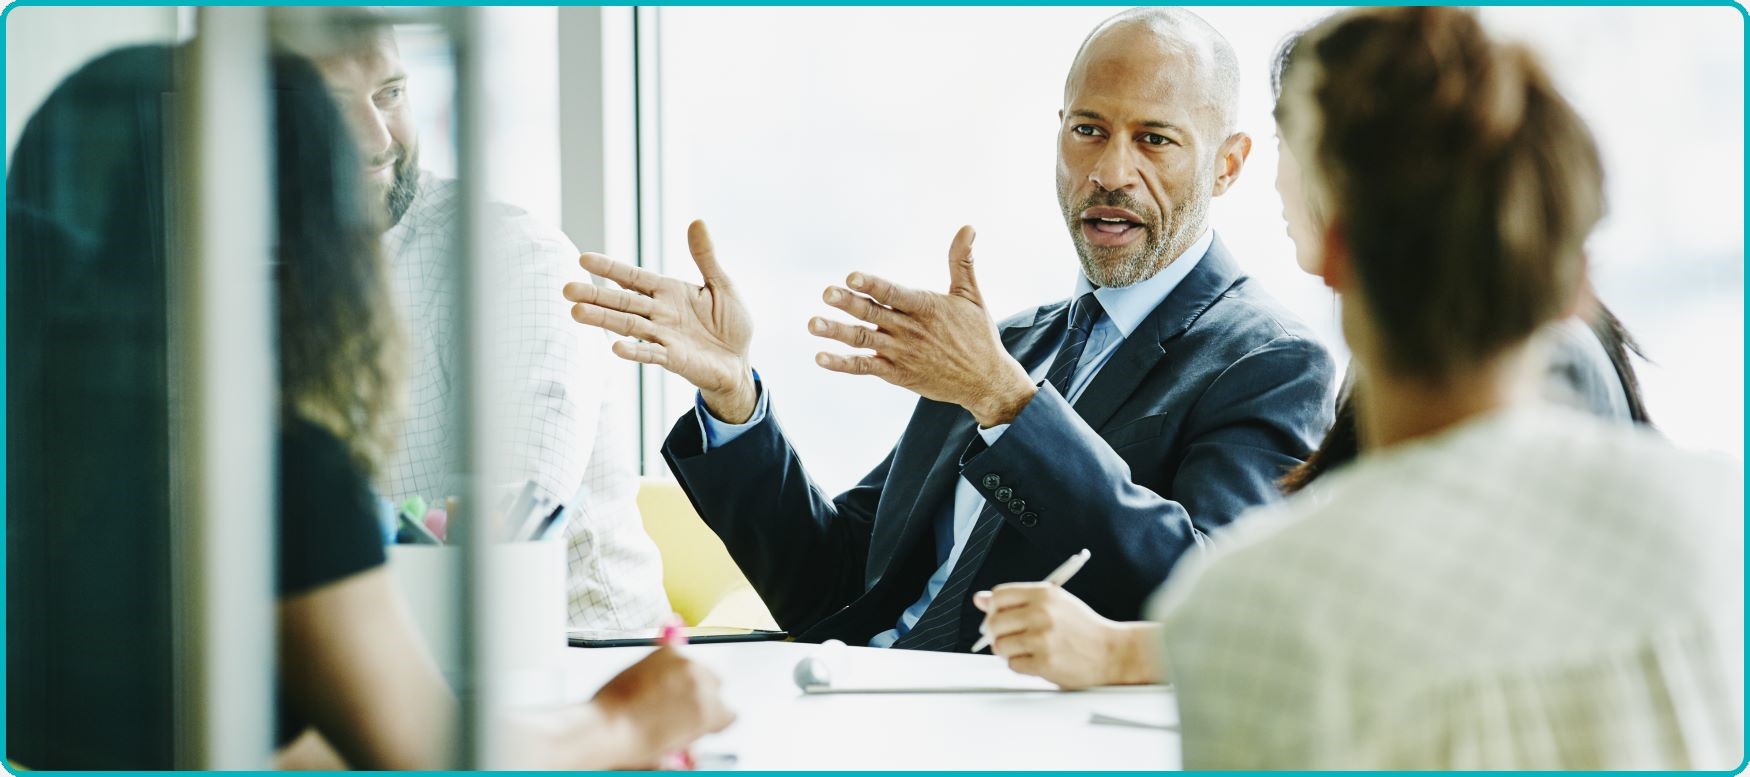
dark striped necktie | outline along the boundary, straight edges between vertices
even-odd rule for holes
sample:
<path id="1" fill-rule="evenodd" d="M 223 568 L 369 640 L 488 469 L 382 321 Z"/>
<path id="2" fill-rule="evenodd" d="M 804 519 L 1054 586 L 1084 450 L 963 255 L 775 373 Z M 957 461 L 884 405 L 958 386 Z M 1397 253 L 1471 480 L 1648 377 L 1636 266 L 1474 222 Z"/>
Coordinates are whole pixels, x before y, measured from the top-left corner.
<path id="1" fill-rule="evenodd" d="M 896 648 L 941 651 L 956 650 L 964 607 L 970 607 L 969 589 L 989 550 L 1006 512 L 1019 514 L 1024 508 L 1022 501 L 1015 500 L 1006 505 L 996 501 L 986 501 L 953 569 L 940 591 L 911 630 L 892 645 Z M 1066 398 L 1090 336 L 1103 311 L 1092 291 L 1072 302 L 1067 334 L 1055 357 L 1046 379 Z M 975 436 L 973 445 L 980 445 L 983 441 Z"/>

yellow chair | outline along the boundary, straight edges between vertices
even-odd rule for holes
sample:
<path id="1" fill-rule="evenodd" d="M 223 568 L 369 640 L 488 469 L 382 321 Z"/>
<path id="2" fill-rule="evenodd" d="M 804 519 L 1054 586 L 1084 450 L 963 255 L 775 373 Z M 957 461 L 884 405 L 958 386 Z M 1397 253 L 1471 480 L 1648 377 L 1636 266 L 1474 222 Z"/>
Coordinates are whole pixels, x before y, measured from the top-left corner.
<path id="1" fill-rule="evenodd" d="M 731 558 L 722 542 L 696 514 L 684 492 L 676 482 L 646 477 L 641 482 L 637 501 L 645 528 L 659 549 L 664 569 L 664 584 L 672 609 L 691 625 L 777 629 L 776 622 L 745 576 Z"/>

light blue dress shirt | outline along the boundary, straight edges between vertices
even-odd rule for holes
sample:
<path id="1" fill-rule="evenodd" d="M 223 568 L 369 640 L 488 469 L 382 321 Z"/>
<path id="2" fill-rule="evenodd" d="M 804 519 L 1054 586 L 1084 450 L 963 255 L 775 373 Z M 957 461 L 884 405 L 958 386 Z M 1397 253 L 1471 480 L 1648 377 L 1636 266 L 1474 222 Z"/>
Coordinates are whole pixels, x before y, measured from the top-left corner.
<path id="1" fill-rule="evenodd" d="M 1097 288 L 1079 271 L 1073 300 L 1092 290 L 1105 313 L 1095 324 L 1064 398 L 1073 405 L 1126 339 L 1151 312 L 1155 310 L 1203 258 L 1213 241 L 1213 232 L 1208 231 L 1157 275 L 1127 288 Z M 957 483 L 951 510 L 945 512 L 934 524 L 938 565 L 920 598 L 904 611 L 895 627 L 874 636 L 868 644 L 872 647 L 889 647 L 915 625 L 947 580 L 986 501 L 972 483 L 962 477 Z M 725 445 L 766 418 L 769 410 L 768 393 L 761 388 L 754 413 L 744 424 L 731 424 L 718 420 L 707 411 L 701 395 L 696 398 L 696 410 L 707 449 Z M 994 445 L 1008 427 L 1008 423 L 977 431 L 987 445 Z M 1029 373 L 1036 384 L 1043 381 L 1051 365 L 1048 361 L 1035 366 Z"/>

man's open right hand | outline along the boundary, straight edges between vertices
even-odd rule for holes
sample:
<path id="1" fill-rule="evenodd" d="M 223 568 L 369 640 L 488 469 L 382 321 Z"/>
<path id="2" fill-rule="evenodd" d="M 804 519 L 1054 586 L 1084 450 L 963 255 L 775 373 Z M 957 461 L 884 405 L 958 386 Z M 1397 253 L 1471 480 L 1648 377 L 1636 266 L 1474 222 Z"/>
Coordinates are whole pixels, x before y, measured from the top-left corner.
<path id="1" fill-rule="evenodd" d="M 751 318 L 715 257 L 712 243 L 703 221 L 694 221 L 688 228 L 688 247 L 705 283 L 700 286 L 628 265 L 593 252 L 580 255 L 581 267 L 618 285 L 620 290 L 576 282 L 565 285 L 564 296 L 573 303 L 572 316 L 576 321 L 634 339 L 615 342 L 613 353 L 630 361 L 661 366 L 698 387 L 711 414 L 728 423 L 744 423 L 755 410 L 757 397 L 747 356 L 753 330 Z"/>

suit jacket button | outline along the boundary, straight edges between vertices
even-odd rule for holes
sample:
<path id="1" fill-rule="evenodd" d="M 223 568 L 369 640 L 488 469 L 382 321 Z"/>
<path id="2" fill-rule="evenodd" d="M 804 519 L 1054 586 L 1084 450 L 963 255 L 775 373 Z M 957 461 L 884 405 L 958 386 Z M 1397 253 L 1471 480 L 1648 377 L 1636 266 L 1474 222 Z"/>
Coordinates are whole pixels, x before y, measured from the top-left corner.
<path id="1" fill-rule="evenodd" d="M 996 489 L 995 494 L 995 498 L 1000 502 L 1007 503 L 1013 496 L 1013 490 L 1009 487 L 1005 486 Z"/>
<path id="2" fill-rule="evenodd" d="M 982 480 L 982 485 L 988 489 L 994 489 L 1001 485 L 1001 478 L 997 475 L 993 473 L 984 476 Z"/>
<path id="3" fill-rule="evenodd" d="M 1032 527 L 1037 525 L 1038 517 L 1036 513 L 1032 512 L 1023 512 L 1019 519 L 1019 523 L 1024 527 Z"/>
<path id="4" fill-rule="evenodd" d="M 1020 499 L 1016 499 L 1008 503 L 1008 509 L 1013 514 L 1020 514 L 1025 510 L 1026 504 L 1024 500 Z"/>

